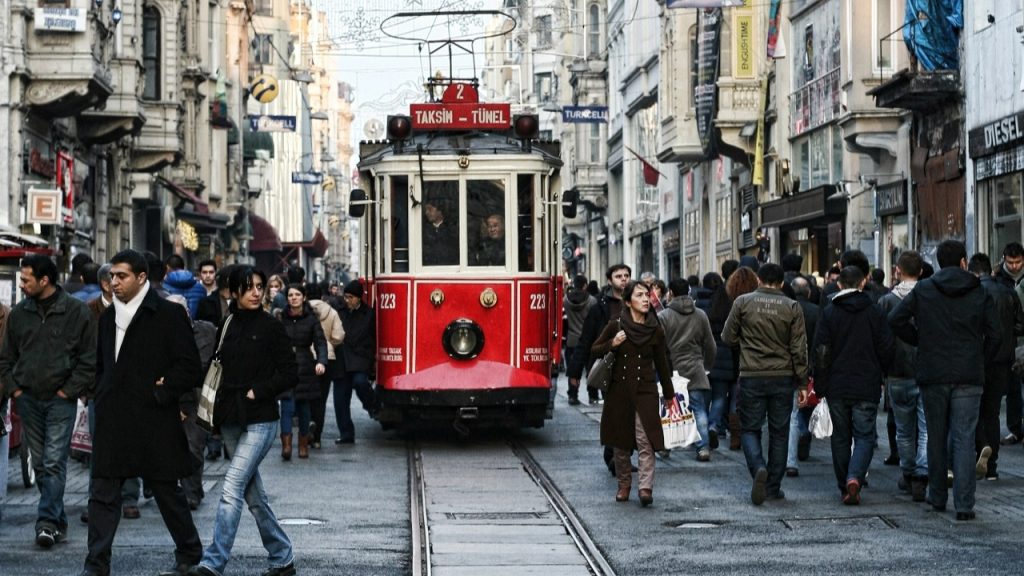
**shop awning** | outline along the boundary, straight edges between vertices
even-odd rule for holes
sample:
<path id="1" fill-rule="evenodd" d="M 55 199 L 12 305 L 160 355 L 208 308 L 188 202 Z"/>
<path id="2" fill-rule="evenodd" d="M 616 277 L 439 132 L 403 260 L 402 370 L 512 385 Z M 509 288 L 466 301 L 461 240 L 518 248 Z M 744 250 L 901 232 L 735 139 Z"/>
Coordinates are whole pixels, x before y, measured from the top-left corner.
<path id="1" fill-rule="evenodd" d="M 318 227 L 310 240 L 305 242 L 287 243 L 283 244 L 285 248 L 294 249 L 300 248 L 305 250 L 311 257 L 319 258 L 324 256 L 329 246 L 329 242 Z"/>
<path id="2" fill-rule="evenodd" d="M 204 213 L 184 208 L 180 208 L 175 213 L 178 218 L 184 220 L 192 225 L 200 232 L 216 232 L 225 229 L 229 223 L 231 219 L 229 215 L 217 212 L 210 212 Z"/>
<path id="3" fill-rule="evenodd" d="M 266 132 L 255 132 L 251 131 L 247 122 L 242 132 L 243 140 L 243 156 L 245 160 L 252 160 L 256 159 L 256 151 L 264 151 L 268 153 L 270 158 L 274 158 L 274 143 L 271 135 Z"/>
<path id="4" fill-rule="evenodd" d="M 252 238 L 249 244 L 249 252 L 282 252 L 282 244 L 274 226 L 265 219 L 257 215 L 250 213 L 249 218 L 250 224 L 252 228 Z"/>
<path id="5" fill-rule="evenodd" d="M 795 225 L 808 226 L 823 222 L 840 220 L 845 215 L 847 206 L 847 198 L 842 195 L 836 195 L 837 187 L 831 184 L 821 186 L 774 201 L 766 203 L 761 206 L 761 227 L 781 227 Z"/>
<path id="6" fill-rule="evenodd" d="M 193 192 L 158 175 L 155 180 L 168 190 L 181 199 L 194 205 L 194 212 L 201 214 L 209 214 L 209 205 Z"/>

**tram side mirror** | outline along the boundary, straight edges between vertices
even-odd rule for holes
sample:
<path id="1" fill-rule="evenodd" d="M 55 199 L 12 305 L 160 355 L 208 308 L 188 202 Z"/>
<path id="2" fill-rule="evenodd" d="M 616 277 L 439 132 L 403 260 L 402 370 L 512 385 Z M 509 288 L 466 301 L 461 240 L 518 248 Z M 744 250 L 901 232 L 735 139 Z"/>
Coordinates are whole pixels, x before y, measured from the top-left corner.
<path id="1" fill-rule="evenodd" d="M 350 192 L 349 207 L 349 216 L 353 218 L 360 218 L 365 214 L 368 197 L 365 191 L 361 189 L 354 189 Z"/>
<path id="2" fill-rule="evenodd" d="M 579 190 L 569 190 L 564 192 L 563 191 L 562 204 L 562 213 L 564 218 L 569 219 L 576 218 L 579 199 Z"/>

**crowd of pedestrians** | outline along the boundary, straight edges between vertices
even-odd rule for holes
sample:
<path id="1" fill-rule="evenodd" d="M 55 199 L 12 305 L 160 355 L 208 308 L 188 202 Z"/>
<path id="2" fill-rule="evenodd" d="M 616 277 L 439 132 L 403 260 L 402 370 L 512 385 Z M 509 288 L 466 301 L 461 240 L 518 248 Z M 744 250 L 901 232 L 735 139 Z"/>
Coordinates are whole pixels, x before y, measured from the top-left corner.
<path id="1" fill-rule="evenodd" d="M 885 410 L 889 453 L 883 463 L 901 467 L 897 488 L 938 511 L 946 511 L 951 487 L 956 520 L 973 520 L 977 480 L 998 480 L 999 447 L 1022 442 L 1021 377 L 1024 368 L 1015 344 L 1024 334 L 1024 245 L 1008 243 L 995 266 L 987 254 L 968 255 L 962 241 L 946 240 L 934 249 L 935 268 L 916 251 L 904 251 L 897 259 L 894 284 L 887 289 L 883 272 L 871 269 L 863 252 L 847 250 L 823 279 L 803 273 L 803 257 L 788 253 L 779 264 L 763 263 L 750 256 L 723 262 L 720 273 L 672 279 L 667 287 L 647 272 L 634 282 L 630 267 L 620 264 L 608 268 L 604 290 L 589 289 L 586 277 L 575 276 L 563 302 L 569 405 L 578 405 L 587 369 L 610 350 L 616 351 L 611 382 L 605 394 L 587 387 L 590 403 L 603 403 L 601 439 L 609 469 L 617 479 L 616 501 L 629 500 L 633 472 L 639 472 L 639 499 L 644 506 L 653 501 L 654 453 L 669 458 L 657 420 L 658 393 L 667 405 L 680 385 L 685 386 L 700 439 L 689 448 L 699 462 L 708 462 L 726 434 L 731 450 L 742 450 L 751 479 L 750 499 L 754 505 L 785 498 L 783 479 L 799 476 L 799 463 L 809 457 L 812 438 L 809 422 L 813 407 L 824 401 L 831 424 L 830 447 L 839 503 L 859 505 L 878 441 L 879 409 Z M 1000 412 L 1006 398 L 1006 435 L 1000 435 Z M 639 452 L 638 466 L 631 466 L 630 453 Z"/>
<path id="2" fill-rule="evenodd" d="M 138 498 L 153 498 L 174 543 L 174 566 L 161 574 L 215 576 L 225 572 L 244 508 L 251 512 L 268 555 L 266 576 L 295 575 L 291 542 L 273 513 L 258 468 L 279 437 L 284 461 L 292 458 L 294 416 L 298 419 L 297 453 L 302 460 L 321 445 L 327 400 L 333 387 L 338 444 L 354 443 L 355 433 L 348 405 L 354 391 L 367 411 L 377 410 L 372 390 L 375 325 L 372 310 L 362 303 L 363 287 L 358 280 L 343 286 L 306 283 L 301 267 L 270 279 L 249 265 L 232 265 L 218 270 L 215 261 L 202 261 L 194 275 L 177 254 L 162 260 L 152 254 L 125 249 L 103 264 L 78 255 L 72 262 L 72 277 L 61 285 L 54 260 L 38 254 L 21 260 L 20 288 L 24 296 L 11 310 L 0 304 L 0 421 L 7 432 L 12 398 L 20 415 L 40 495 L 34 528 L 34 544 L 44 549 L 66 540 L 70 522 L 63 504 L 72 435 L 81 406 L 87 406 L 91 437 L 89 502 L 80 520 L 88 525 L 88 550 L 82 576 L 110 574 L 112 546 L 121 520 L 139 518 Z M 205 460 L 229 458 L 218 501 L 214 530 L 204 549 L 191 514 L 203 502 L 202 474 Z M 198 420 L 197 408 L 204 375 L 216 356 L 223 372 L 211 426 Z M 5 435 L 0 435 L 3 462 L 8 454 Z M 6 484 L 0 494 L 0 519 Z"/>

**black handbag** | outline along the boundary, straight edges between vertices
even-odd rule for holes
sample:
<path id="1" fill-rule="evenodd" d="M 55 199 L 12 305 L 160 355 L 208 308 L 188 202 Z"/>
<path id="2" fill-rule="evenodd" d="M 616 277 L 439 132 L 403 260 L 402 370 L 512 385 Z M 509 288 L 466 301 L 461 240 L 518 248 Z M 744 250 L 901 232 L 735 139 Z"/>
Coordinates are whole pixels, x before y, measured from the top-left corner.
<path id="1" fill-rule="evenodd" d="M 614 363 L 616 354 L 614 350 L 608 352 L 602 357 L 596 360 L 588 373 L 587 380 L 587 386 L 603 392 L 606 392 L 611 382 L 612 374 L 612 367 Z M 621 320 L 618 320 L 619 327 L 621 330 Z"/>

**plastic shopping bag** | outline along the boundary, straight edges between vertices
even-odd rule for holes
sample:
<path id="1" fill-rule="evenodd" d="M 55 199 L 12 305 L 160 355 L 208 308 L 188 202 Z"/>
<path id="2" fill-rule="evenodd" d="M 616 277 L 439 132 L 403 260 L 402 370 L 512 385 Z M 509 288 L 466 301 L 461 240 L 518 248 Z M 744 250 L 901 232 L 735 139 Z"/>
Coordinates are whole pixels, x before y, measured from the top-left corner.
<path id="1" fill-rule="evenodd" d="M 701 437 L 697 429 L 695 418 L 689 407 L 688 395 L 684 393 L 677 393 L 675 398 L 667 403 L 663 402 L 661 408 L 661 421 L 666 449 L 683 448 L 700 441 Z"/>
<path id="2" fill-rule="evenodd" d="M 818 439 L 829 438 L 832 434 L 833 428 L 827 401 L 825 398 L 822 398 L 814 409 L 809 421 L 809 428 L 814 437 Z"/>
<path id="3" fill-rule="evenodd" d="M 70 447 L 73 450 L 85 453 L 92 453 L 92 438 L 89 429 L 89 424 L 88 409 L 82 400 L 78 400 L 78 405 L 75 424 L 72 435 Z"/>

